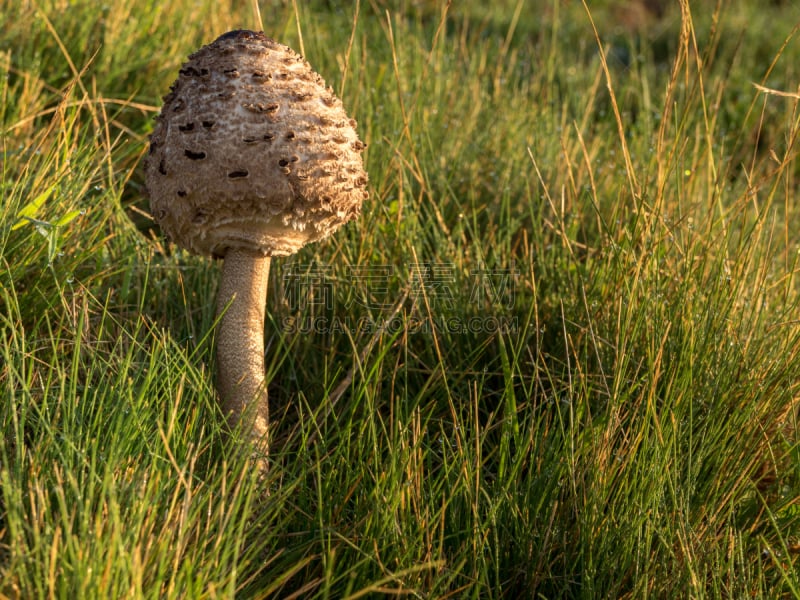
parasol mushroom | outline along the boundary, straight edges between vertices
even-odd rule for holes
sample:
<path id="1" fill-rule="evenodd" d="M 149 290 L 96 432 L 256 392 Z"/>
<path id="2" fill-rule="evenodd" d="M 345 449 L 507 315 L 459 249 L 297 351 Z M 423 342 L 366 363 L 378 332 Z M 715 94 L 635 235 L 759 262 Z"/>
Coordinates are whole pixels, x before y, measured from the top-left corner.
<path id="1" fill-rule="evenodd" d="M 266 459 L 269 421 L 264 356 L 264 320 L 270 257 L 291 255 L 310 242 L 321 240 L 358 215 L 366 193 L 367 178 L 360 155 L 365 146 L 357 137 L 355 121 L 347 117 L 340 100 L 302 57 L 258 31 L 239 30 L 228 32 L 190 56 L 167 96 L 151 137 L 145 172 L 152 214 L 164 233 L 175 243 L 192 253 L 224 259 L 217 300 L 217 388 L 223 410 L 233 425 L 241 423 L 255 440 L 255 450 Z"/>

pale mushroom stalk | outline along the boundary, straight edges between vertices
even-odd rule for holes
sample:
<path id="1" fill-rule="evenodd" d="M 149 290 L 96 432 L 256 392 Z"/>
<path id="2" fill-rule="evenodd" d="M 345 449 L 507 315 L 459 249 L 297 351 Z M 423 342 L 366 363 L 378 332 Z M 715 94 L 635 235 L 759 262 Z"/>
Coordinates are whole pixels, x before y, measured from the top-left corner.
<path id="1" fill-rule="evenodd" d="M 257 444 L 256 450 L 266 456 L 268 449 L 268 408 L 264 356 L 264 325 L 270 257 L 243 249 L 231 248 L 226 253 L 223 264 L 217 299 L 217 315 L 221 317 L 217 333 L 217 385 L 223 411 L 232 426 L 242 422 Z"/>

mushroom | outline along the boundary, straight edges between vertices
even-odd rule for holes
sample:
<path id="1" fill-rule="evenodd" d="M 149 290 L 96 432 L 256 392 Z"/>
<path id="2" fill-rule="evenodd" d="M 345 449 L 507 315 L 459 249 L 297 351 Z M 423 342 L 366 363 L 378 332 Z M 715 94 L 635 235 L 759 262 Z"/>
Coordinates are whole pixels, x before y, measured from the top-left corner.
<path id="1" fill-rule="evenodd" d="M 310 242 L 319 241 L 359 215 L 362 201 L 367 198 L 367 176 L 360 156 L 365 146 L 358 138 L 355 121 L 347 116 L 340 100 L 302 57 L 258 31 L 236 30 L 224 34 L 193 54 L 181 68 L 156 121 L 145 165 L 146 185 L 153 217 L 170 240 L 192 253 L 224 259 L 217 300 L 217 389 L 224 412 L 232 425 L 242 424 L 252 437 L 263 462 L 268 450 L 268 410 L 264 355 L 264 320 L 270 257 L 291 255 Z"/>

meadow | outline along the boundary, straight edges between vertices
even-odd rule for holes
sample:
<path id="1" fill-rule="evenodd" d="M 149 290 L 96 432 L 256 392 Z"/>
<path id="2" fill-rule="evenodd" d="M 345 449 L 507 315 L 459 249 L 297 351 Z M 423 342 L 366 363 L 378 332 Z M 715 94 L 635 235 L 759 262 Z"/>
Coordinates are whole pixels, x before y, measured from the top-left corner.
<path id="1" fill-rule="evenodd" d="M 800 395 L 800 104 L 800 7 L 796 2 L 694 1 L 656 3 L 560 0 L 356 0 L 262 1 L 260 6 L 231 0 L 128 0 L 102 5 L 88 0 L 0 0 L 0 598 L 675 598 L 800 598 L 800 455 L 797 400 Z M 251 468 L 240 431 L 227 431 L 214 391 L 214 314 L 219 265 L 166 243 L 149 216 L 141 163 L 160 103 L 188 54 L 231 28 L 259 28 L 299 51 L 340 95 L 363 140 L 371 193 L 360 218 L 328 240 L 272 264 L 265 337 L 272 426 L 271 469 L 265 481 Z"/>

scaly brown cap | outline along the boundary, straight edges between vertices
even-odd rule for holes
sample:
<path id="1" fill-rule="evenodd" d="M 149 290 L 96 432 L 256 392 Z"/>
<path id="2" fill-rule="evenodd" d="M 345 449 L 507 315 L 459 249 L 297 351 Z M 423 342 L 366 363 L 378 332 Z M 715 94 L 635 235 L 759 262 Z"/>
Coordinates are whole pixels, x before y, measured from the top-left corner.
<path id="1" fill-rule="evenodd" d="M 307 243 L 320 240 L 359 215 L 362 202 L 367 196 L 367 176 L 360 156 L 364 148 L 355 131 L 356 122 L 347 116 L 341 102 L 310 65 L 291 49 L 257 32 L 232 30 L 190 56 L 168 94 L 152 135 L 145 170 L 152 215 L 167 235 L 177 244 L 197 254 L 223 257 L 229 247 L 245 248 L 270 256 L 291 255 Z"/>

